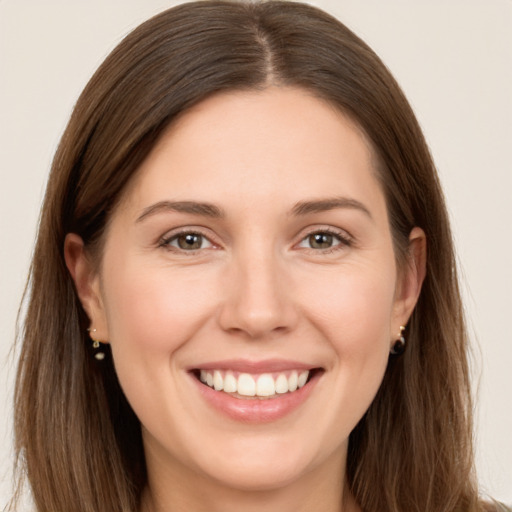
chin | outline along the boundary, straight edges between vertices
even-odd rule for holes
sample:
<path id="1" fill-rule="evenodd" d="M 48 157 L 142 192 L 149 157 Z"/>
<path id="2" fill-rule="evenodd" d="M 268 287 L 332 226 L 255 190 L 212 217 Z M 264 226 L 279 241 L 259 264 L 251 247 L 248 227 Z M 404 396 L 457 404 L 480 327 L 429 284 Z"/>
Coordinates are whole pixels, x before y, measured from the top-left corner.
<path id="1" fill-rule="evenodd" d="M 275 491 L 289 486 L 295 482 L 300 480 L 302 475 L 307 472 L 305 468 L 296 465 L 296 462 L 286 461 L 279 462 L 274 459 L 271 463 L 265 463 L 262 461 L 254 461 L 250 463 L 244 461 L 240 461 L 229 464 L 229 467 L 217 468 L 214 474 L 208 474 L 209 479 L 213 480 L 225 487 L 245 492 L 262 492 Z"/>
<path id="2" fill-rule="evenodd" d="M 319 447 L 308 441 L 308 436 L 301 435 L 299 441 L 292 433 L 288 435 L 281 433 L 277 435 L 268 432 L 254 438 L 247 438 L 238 437 L 237 442 L 226 445 L 217 443 L 217 449 L 214 454 L 210 450 L 197 462 L 203 475 L 210 481 L 222 484 L 225 487 L 247 492 L 274 491 L 300 483 L 305 475 L 311 475 L 327 461 L 335 459 L 335 466 L 341 468 L 340 459 L 344 456 L 345 450 L 324 451 Z"/>

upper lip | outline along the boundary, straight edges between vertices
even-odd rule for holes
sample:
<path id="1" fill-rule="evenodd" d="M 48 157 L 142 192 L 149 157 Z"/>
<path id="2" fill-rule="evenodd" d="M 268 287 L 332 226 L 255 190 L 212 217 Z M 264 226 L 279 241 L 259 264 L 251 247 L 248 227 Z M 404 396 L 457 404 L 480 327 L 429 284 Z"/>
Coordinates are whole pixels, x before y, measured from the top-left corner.
<path id="1" fill-rule="evenodd" d="M 250 373 L 255 374 L 293 370 L 311 370 L 319 366 L 297 361 L 280 359 L 271 359 L 256 361 L 241 359 L 231 359 L 229 360 L 222 360 L 202 363 L 189 368 L 190 371 L 195 370 L 231 370 L 242 373 Z"/>

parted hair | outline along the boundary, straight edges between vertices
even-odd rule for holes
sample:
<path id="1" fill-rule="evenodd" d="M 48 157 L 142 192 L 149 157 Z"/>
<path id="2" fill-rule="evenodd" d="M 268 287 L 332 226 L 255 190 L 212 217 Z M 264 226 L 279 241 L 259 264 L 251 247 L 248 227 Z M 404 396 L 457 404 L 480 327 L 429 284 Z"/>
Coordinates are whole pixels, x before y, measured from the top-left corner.
<path id="1" fill-rule="evenodd" d="M 236 90 L 261 90 L 271 85 L 302 87 L 356 121 L 373 146 L 378 177 L 386 198 L 398 266 L 407 264 L 408 236 L 414 225 L 423 228 L 427 238 L 427 272 L 422 291 L 406 332 L 408 346 L 404 356 L 390 359 L 379 393 L 350 436 L 347 467 L 349 487 L 364 512 L 474 512 L 486 509 L 479 499 L 473 468 L 471 404 L 467 355 L 467 341 L 449 222 L 435 167 L 414 114 L 395 80 L 375 53 L 343 24 L 317 8 L 289 1 L 244 2 L 211 0 L 183 4 L 172 8 L 143 23 L 118 45 L 94 74 L 76 104 L 53 161 L 41 215 L 36 245 L 25 295 L 25 313 L 20 331 L 21 351 L 15 391 L 15 429 L 18 482 L 28 480 L 37 512 L 137 512 L 147 480 L 140 424 L 121 390 L 108 347 L 103 362 L 94 360 L 87 330 L 89 323 L 64 262 L 64 236 L 72 232 L 81 236 L 88 251 L 100 260 L 106 226 L 127 185 L 166 128 L 184 111 L 215 93 Z"/>

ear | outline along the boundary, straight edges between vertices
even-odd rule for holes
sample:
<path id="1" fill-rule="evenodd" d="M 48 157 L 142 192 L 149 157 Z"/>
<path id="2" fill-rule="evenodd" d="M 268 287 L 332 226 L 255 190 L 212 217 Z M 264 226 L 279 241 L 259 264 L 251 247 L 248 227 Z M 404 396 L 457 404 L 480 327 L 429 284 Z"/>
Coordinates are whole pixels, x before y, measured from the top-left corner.
<path id="1" fill-rule="evenodd" d="M 423 230 L 419 226 L 412 229 L 409 238 L 409 247 L 406 261 L 403 269 L 401 269 L 397 284 L 397 288 L 395 294 L 395 299 L 393 319 L 391 327 L 393 335 L 400 333 L 400 325 L 405 327 L 416 305 L 426 273 L 426 236 Z"/>
<path id="2" fill-rule="evenodd" d="M 67 268 L 73 280 L 81 303 L 90 321 L 90 325 L 91 329 L 96 329 L 94 339 L 99 341 L 106 342 L 109 338 L 105 310 L 101 294 L 99 273 L 92 263 L 85 250 L 84 243 L 80 236 L 70 232 L 65 238 L 64 247 L 64 256 Z"/>

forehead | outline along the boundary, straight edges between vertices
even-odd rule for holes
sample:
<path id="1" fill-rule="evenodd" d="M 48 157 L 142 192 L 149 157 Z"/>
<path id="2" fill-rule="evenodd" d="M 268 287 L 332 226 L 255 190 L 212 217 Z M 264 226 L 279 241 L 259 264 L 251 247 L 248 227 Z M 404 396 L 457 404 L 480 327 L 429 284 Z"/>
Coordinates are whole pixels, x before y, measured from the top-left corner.
<path id="1" fill-rule="evenodd" d="M 259 91 L 240 91 L 217 94 L 201 102 L 181 115 L 164 133 L 148 157 L 140 167 L 125 196 L 133 203 L 145 203 L 161 199 L 164 194 L 179 200 L 191 199 L 212 201 L 212 194 L 221 201 L 244 196 L 264 201 L 293 201 L 305 196 L 326 195 L 381 195 L 376 173 L 374 153 L 365 135 L 356 123 L 326 102 L 303 90 L 287 87 L 274 87 Z M 371 201 L 383 199 L 378 197 L 366 197 Z"/>

